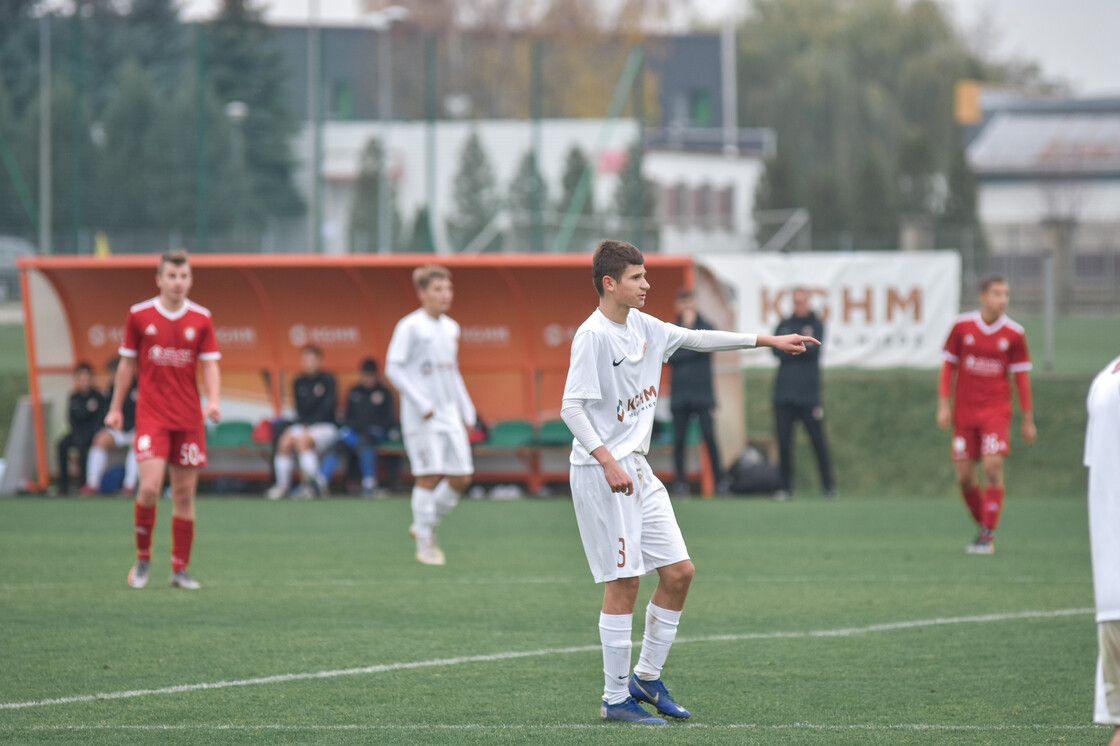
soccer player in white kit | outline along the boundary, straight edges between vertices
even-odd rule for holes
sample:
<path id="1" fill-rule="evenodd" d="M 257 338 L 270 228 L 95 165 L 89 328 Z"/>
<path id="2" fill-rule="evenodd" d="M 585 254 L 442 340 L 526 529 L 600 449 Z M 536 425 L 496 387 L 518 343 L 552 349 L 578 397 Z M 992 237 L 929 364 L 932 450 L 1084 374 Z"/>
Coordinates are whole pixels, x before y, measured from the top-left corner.
<path id="1" fill-rule="evenodd" d="M 1096 676 L 1094 722 L 1116 726 L 1109 746 L 1120 746 L 1120 357 L 1116 357 L 1096 376 L 1090 388 L 1087 401 L 1088 419 L 1083 463 L 1089 468 L 1088 501 L 1092 567 L 1098 636 L 1099 656 Z"/>
<path id="2" fill-rule="evenodd" d="M 474 470 L 467 429 L 476 423 L 476 412 L 459 370 L 457 358 L 460 326 L 446 315 L 452 305 L 453 293 L 450 270 L 436 265 L 428 265 L 415 269 L 413 279 L 421 307 L 400 320 L 395 327 L 386 355 L 386 375 L 401 395 L 401 426 L 403 442 L 415 480 L 412 495 L 413 522 L 410 531 L 416 542 L 416 559 L 423 564 L 444 565 L 445 557 L 435 538 L 435 527 L 456 505 L 460 496 L 470 485 Z"/>
<path id="3" fill-rule="evenodd" d="M 684 719 L 691 714 L 671 698 L 659 677 L 672 643 L 694 571 L 667 492 L 647 462 L 662 365 L 679 348 L 712 351 L 770 346 L 797 355 L 816 339 L 796 334 L 771 336 L 682 328 L 641 313 L 649 288 L 642 253 L 631 244 L 607 239 L 599 244 L 593 256 L 593 281 L 600 298 L 598 309 L 576 330 L 560 414 L 575 436 L 570 462 L 570 484 L 581 538 L 594 580 L 605 584 L 599 628 L 603 653 L 605 686 L 600 713 L 602 719 L 665 725 L 666 720 L 651 716 L 638 702 L 652 703 L 661 714 Z M 630 676 L 632 618 L 641 576 L 657 570 L 660 579 L 647 607 L 641 657 Z"/>

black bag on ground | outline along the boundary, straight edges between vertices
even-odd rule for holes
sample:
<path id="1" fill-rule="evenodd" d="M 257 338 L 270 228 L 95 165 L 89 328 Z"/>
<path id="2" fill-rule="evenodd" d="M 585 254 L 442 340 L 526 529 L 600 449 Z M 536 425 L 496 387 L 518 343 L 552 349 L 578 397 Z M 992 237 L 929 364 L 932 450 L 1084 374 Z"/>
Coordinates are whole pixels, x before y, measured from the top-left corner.
<path id="1" fill-rule="evenodd" d="M 732 465 L 729 470 L 731 491 L 736 494 L 772 494 L 780 488 L 780 480 L 779 469 L 777 465 L 768 463 L 764 454 L 753 446 L 748 446 Z"/>

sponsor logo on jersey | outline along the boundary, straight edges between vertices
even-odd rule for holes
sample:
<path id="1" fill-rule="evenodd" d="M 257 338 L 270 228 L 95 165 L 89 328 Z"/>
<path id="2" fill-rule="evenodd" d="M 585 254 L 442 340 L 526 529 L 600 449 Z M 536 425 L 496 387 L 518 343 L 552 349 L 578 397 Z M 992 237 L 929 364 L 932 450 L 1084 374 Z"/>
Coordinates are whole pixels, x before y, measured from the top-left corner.
<path id="1" fill-rule="evenodd" d="M 150 324 L 144 329 L 144 334 L 147 336 L 155 335 L 159 332 L 154 324 Z"/>
<path id="2" fill-rule="evenodd" d="M 153 345 L 148 352 L 148 360 L 154 364 L 166 367 L 175 367 L 179 368 L 191 366 L 194 361 L 193 351 L 188 349 L 183 349 Z"/>
<path id="3" fill-rule="evenodd" d="M 620 398 L 616 410 L 616 416 L 619 422 L 623 422 L 625 415 L 625 411 L 623 407 L 623 403 Z"/>
<path id="4" fill-rule="evenodd" d="M 656 385 L 652 385 L 646 389 L 629 398 L 626 403 L 626 410 L 629 412 L 638 412 L 650 406 L 655 406 L 658 395 Z"/>
<path id="5" fill-rule="evenodd" d="M 420 370 L 421 374 L 426 376 L 432 374 L 433 370 L 433 365 L 431 361 L 425 361 L 420 365 Z"/>
<path id="6" fill-rule="evenodd" d="M 969 372 L 976 375 L 988 377 L 997 377 L 1002 375 L 1004 370 L 1002 362 L 997 359 L 990 358 L 971 355 L 967 355 L 964 359 L 964 368 Z"/>
<path id="7" fill-rule="evenodd" d="M 612 365 L 615 367 L 619 366 L 619 365 L 626 360 L 625 356 L 616 361 L 612 360 Z"/>

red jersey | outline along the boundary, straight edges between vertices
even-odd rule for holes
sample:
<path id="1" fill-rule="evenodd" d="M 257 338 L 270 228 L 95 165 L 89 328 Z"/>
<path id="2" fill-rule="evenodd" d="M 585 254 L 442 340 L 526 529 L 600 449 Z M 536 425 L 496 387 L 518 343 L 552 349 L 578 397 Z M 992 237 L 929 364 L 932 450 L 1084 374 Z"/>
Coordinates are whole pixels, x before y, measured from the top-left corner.
<path id="1" fill-rule="evenodd" d="M 944 346 L 943 354 L 946 360 L 958 370 L 954 400 L 954 422 L 959 426 L 995 416 L 1011 418 L 1011 400 L 1010 373 L 1031 370 L 1031 364 L 1023 328 L 1004 314 L 990 325 L 984 322 L 978 310 L 960 316 L 954 325 Z"/>
<path id="2" fill-rule="evenodd" d="M 167 312 L 156 298 L 131 306 L 119 352 L 120 356 L 136 358 L 138 367 L 138 400 L 136 410 L 137 429 L 153 426 L 170 430 L 186 430 L 202 427 L 203 420 L 197 384 L 198 360 L 218 360 L 220 356 L 209 310 L 188 300 L 176 313 Z"/>

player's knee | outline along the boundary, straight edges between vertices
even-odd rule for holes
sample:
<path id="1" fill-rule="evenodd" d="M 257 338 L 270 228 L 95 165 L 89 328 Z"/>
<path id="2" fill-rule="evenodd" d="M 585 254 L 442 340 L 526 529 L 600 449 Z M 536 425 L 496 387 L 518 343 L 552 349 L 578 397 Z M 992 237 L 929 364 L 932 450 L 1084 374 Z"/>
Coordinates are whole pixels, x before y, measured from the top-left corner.
<path id="1" fill-rule="evenodd" d="M 473 480 L 473 475 L 449 476 L 448 479 L 448 485 L 456 492 L 461 493 L 466 491 L 470 486 Z"/>
<path id="2" fill-rule="evenodd" d="M 693 564 L 689 559 L 664 568 L 660 574 L 661 579 L 667 586 L 675 591 L 684 591 L 688 589 L 695 574 L 695 569 Z"/>

